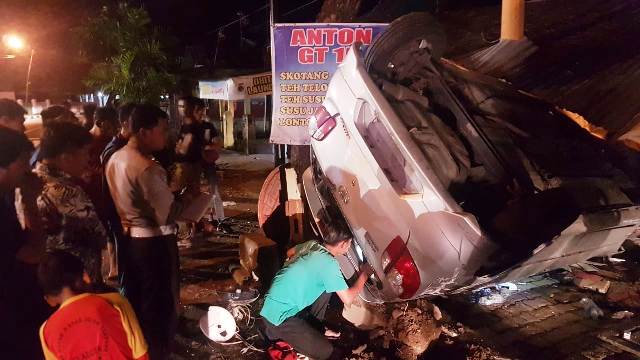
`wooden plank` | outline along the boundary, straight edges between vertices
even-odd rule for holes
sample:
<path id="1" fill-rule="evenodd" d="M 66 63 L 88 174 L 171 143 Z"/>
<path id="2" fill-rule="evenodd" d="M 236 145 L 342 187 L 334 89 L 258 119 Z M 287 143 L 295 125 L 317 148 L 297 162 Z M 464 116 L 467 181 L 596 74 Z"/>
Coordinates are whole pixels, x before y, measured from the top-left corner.
<path id="1" fill-rule="evenodd" d="M 301 195 L 297 180 L 297 174 L 295 169 L 291 168 L 286 168 L 285 171 L 286 175 L 287 195 L 288 200 L 301 200 Z"/>

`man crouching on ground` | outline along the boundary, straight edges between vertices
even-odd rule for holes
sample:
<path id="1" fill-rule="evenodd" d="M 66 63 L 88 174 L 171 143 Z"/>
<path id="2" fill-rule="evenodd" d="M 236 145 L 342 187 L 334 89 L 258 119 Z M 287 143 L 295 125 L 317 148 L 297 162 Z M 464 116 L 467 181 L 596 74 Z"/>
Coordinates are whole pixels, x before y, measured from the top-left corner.
<path id="1" fill-rule="evenodd" d="M 368 264 L 363 267 L 355 284 L 349 288 L 346 282 L 335 257 L 347 254 L 351 244 L 351 235 L 341 230 L 329 229 L 322 244 L 315 241 L 309 241 L 294 247 L 288 251 L 289 260 L 275 277 L 266 297 L 260 314 L 264 319 L 264 332 L 268 339 L 273 341 L 280 340 L 287 342 L 298 352 L 315 359 L 326 359 L 338 356 L 337 352 L 327 338 L 337 334 L 321 326 L 331 295 L 335 292 L 345 305 L 349 306 L 362 290 L 368 277 L 373 271 Z"/>

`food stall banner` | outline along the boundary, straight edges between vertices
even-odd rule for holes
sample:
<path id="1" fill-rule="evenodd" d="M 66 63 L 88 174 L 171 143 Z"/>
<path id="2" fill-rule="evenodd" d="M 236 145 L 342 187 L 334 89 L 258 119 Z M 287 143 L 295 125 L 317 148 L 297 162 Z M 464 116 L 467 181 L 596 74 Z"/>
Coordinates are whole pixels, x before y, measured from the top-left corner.
<path id="1" fill-rule="evenodd" d="M 270 143 L 301 145 L 311 144 L 307 128 L 309 119 L 324 100 L 328 85 L 331 77 L 345 57 L 351 45 L 356 42 L 362 43 L 364 50 L 386 28 L 388 24 L 340 23 L 313 23 L 309 24 L 275 24 L 272 28 L 273 109 Z"/>

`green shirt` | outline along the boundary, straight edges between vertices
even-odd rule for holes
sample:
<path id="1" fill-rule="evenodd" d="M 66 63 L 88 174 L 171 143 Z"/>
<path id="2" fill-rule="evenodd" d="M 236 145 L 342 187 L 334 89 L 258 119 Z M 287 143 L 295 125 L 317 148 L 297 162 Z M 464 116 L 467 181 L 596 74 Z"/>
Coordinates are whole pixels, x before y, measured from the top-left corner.
<path id="1" fill-rule="evenodd" d="M 260 314 L 273 325 L 279 325 L 287 319 L 295 315 L 310 305 L 325 292 L 330 293 L 349 289 L 337 261 L 326 248 L 315 241 L 308 241 L 295 247 L 295 256 L 277 273 L 265 298 L 264 304 Z"/>

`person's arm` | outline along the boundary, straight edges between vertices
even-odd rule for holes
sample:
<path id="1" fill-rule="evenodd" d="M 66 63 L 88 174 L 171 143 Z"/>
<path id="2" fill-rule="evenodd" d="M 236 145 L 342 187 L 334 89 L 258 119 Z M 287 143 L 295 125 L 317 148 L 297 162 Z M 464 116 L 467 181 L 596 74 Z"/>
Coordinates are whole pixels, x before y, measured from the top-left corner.
<path id="1" fill-rule="evenodd" d="M 56 210 L 65 219 L 66 225 L 63 231 L 73 239 L 81 241 L 84 245 L 88 245 L 95 249 L 103 249 L 106 245 L 108 241 L 108 237 L 107 232 L 102 222 L 99 218 L 94 206 L 89 196 L 77 185 L 72 187 L 66 186 L 63 188 L 64 196 L 62 192 L 49 195 L 55 198 Z M 84 236 L 79 238 L 73 231 L 82 231 Z"/>
<path id="2" fill-rule="evenodd" d="M 192 198 L 192 194 L 187 194 L 186 197 L 176 199 L 168 184 L 165 170 L 159 166 L 149 166 L 140 176 L 139 183 L 144 199 L 148 202 L 150 210 L 152 210 L 156 221 L 159 226 L 171 224 L 181 211 L 190 198 Z"/>
<path id="3" fill-rule="evenodd" d="M 45 251 L 44 228 L 36 203 L 37 197 L 42 191 L 43 182 L 34 174 L 30 174 L 23 182 L 20 189 L 16 193 L 16 211 L 22 214 L 24 221 L 24 237 L 25 241 L 23 246 L 19 249 L 16 255 L 17 259 L 28 264 L 38 264 Z"/>
<path id="4" fill-rule="evenodd" d="M 286 254 L 287 256 L 287 258 L 289 258 L 293 257 L 296 253 L 296 249 L 297 248 L 293 247 L 289 249 L 288 249 Z"/>
<path id="5" fill-rule="evenodd" d="M 211 135 L 210 133 L 211 139 L 210 144 L 207 145 L 206 148 L 211 148 L 220 151 L 222 148 L 222 140 L 220 134 L 217 130 L 213 124 L 209 123 L 210 124 L 209 129 L 210 127 Z"/>
<path id="6" fill-rule="evenodd" d="M 336 292 L 341 300 L 345 305 L 350 306 L 353 301 L 360 293 L 363 289 L 366 282 L 368 278 L 373 272 L 373 270 L 369 264 L 365 264 L 361 267 L 359 276 L 354 285 L 345 290 L 339 291 Z"/>

